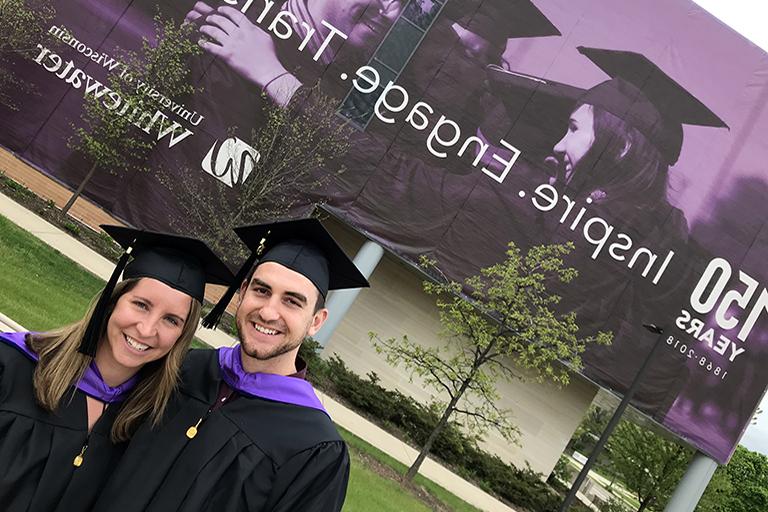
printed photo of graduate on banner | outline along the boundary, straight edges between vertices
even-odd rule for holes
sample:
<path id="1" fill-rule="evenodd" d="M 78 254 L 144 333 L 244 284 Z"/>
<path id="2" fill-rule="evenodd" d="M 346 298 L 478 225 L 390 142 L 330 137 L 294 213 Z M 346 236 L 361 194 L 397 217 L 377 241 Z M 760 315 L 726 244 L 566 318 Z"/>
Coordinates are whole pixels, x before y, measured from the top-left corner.
<path id="1" fill-rule="evenodd" d="M 37 94 L 18 93 L 16 110 L 2 107 L 0 144 L 73 189 L 82 182 L 90 164 L 72 145 L 87 100 L 109 101 L 115 116 L 130 120 L 153 144 L 140 161 L 150 172 L 127 169 L 95 173 L 83 194 L 132 226 L 167 230 L 186 210 L 176 190 L 195 179 L 212 192 L 223 187 L 232 207 L 266 147 L 253 147 L 253 132 L 268 123 L 274 105 L 306 116 L 319 94 L 333 101 L 332 122 L 347 131 L 345 152 L 330 159 L 347 170 L 341 174 L 320 166 L 290 191 L 292 212 L 321 202 L 326 211 L 415 267 L 422 255 L 432 257 L 446 276 L 457 281 L 501 260 L 510 240 L 523 250 L 538 244 L 571 241 L 577 246 L 567 261 L 580 275 L 559 292 L 563 311 L 575 311 L 584 334 L 613 331 L 614 344 L 587 350 L 583 376 L 618 394 L 625 392 L 654 342 L 641 325 L 649 322 L 663 327 L 668 337 L 633 400 L 635 408 L 722 464 L 729 459 L 768 385 L 768 275 L 764 261 L 768 255 L 767 150 L 761 136 L 768 128 L 766 54 L 688 0 L 636 2 L 625 0 L 174 0 L 159 4 L 145 0 L 73 0 L 52 2 L 57 14 L 33 58 L 14 62 L 14 71 L 36 87 Z M 130 81 L 120 52 L 158 43 L 157 16 L 188 26 L 200 50 L 184 61 L 190 87 L 180 98 L 164 95 L 173 70 L 159 70 L 155 78 Z M 121 101 L 118 82 L 147 100 L 140 110 Z"/>

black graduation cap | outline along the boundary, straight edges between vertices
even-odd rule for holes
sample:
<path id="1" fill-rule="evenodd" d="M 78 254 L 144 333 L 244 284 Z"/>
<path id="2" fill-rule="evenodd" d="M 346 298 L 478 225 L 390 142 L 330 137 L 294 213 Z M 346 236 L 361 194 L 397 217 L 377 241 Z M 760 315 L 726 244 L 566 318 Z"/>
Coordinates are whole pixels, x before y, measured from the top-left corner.
<path id="1" fill-rule="evenodd" d="M 635 52 L 579 47 L 579 51 L 612 78 L 592 88 L 579 101 L 598 106 L 615 115 L 639 130 L 655 145 L 669 165 L 673 165 L 679 157 L 683 139 L 682 124 L 729 128 L 727 124 L 694 96 L 661 70 L 658 66 L 643 55 Z"/>
<path id="2" fill-rule="evenodd" d="M 156 279 L 202 302 L 206 283 L 229 285 L 234 277 L 227 267 L 205 243 L 197 239 L 171 234 L 140 230 L 122 226 L 102 225 L 100 227 L 112 237 L 125 250 L 100 296 L 79 348 L 80 353 L 94 356 L 105 317 L 106 309 L 121 273 L 124 279 L 148 277 Z"/>
<path id="3" fill-rule="evenodd" d="M 457 1 L 449 0 L 445 8 L 448 16 L 455 20 L 462 26 L 468 30 L 483 37 L 489 41 L 498 44 L 504 43 L 507 39 L 514 38 L 560 36 L 560 32 L 544 14 L 529 0 L 461 0 Z"/>
<path id="4" fill-rule="evenodd" d="M 673 165 L 679 157 L 683 139 L 682 123 L 715 127 L 729 127 L 718 116 L 643 55 L 635 52 L 578 47 L 579 52 L 588 57 L 612 78 L 587 90 L 541 78 L 505 70 L 495 66 L 487 67 L 492 91 L 501 98 L 513 118 L 520 113 L 522 107 L 531 110 L 530 104 L 538 104 L 542 112 L 547 112 L 555 118 L 570 114 L 577 103 L 596 105 L 615 115 L 640 131 L 655 145 L 668 165 Z"/>
<path id="5" fill-rule="evenodd" d="M 203 325 L 210 328 L 216 326 L 227 305 L 255 263 L 276 262 L 308 278 L 317 288 L 324 298 L 329 290 L 368 287 L 369 283 L 320 222 L 315 217 L 234 228 L 236 233 L 252 252 L 236 276 L 230 287 L 211 312 L 203 319 Z"/>

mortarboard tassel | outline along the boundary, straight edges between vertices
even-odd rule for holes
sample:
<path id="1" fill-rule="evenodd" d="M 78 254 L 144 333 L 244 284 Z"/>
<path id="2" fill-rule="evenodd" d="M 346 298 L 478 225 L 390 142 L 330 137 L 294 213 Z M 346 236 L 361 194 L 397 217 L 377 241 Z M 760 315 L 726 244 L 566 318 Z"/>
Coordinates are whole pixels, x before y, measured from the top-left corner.
<path id="1" fill-rule="evenodd" d="M 123 255 L 119 259 L 114 270 L 100 296 L 95 307 L 80 344 L 78 351 L 88 356 L 95 357 L 97 347 L 106 309 L 118 280 L 128 262 L 132 249 L 130 246 Z"/>
<path id="2" fill-rule="evenodd" d="M 203 327 L 211 329 L 217 326 L 227 306 L 231 300 L 252 267 L 265 250 L 267 238 L 272 230 L 268 230 L 265 236 L 261 238 L 258 248 L 253 251 L 239 270 L 230 286 L 214 307 L 201 322 Z"/>
<path id="3" fill-rule="evenodd" d="M 203 327 L 211 329 L 215 328 L 218 324 L 229 303 L 259 256 L 259 252 L 254 250 L 238 271 L 231 285 L 210 312 L 204 318 L 202 322 Z"/>

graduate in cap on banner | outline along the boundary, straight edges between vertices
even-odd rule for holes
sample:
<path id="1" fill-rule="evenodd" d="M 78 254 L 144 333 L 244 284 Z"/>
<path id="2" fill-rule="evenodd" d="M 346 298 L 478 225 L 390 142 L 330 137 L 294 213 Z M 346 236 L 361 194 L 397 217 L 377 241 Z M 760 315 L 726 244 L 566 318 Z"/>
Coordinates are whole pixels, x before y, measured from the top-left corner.
<path id="1" fill-rule="evenodd" d="M 3 511 L 88 511 L 124 449 L 125 443 L 142 421 L 153 425 L 160 419 L 176 385 L 180 366 L 198 325 L 205 282 L 225 284 L 232 280 L 232 273 L 203 242 L 194 239 L 115 226 L 101 226 L 126 250 L 104 290 L 82 319 L 68 326 L 42 333 L 0 333 L 0 482 L 0 502 Z"/>
<path id="2" fill-rule="evenodd" d="M 587 333 L 610 329 L 615 336 L 612 346 L 589 348 L 584 356 L 586 375 L 609 388 L 625 391 L 653 341 L 641 328 L 646 321 L 674 329 L 674 315 L 690 293 L 697 248 L 688 241 L 688 227 L 684 213 L 672 205 L 667 197 L 669 169 L 677 162 L 683 143 L 683 124 L 727 127 L 719 117 L 645 56 L 634 52 L 578 47 L 580 51 L 612 78 L 587 90 L 495 67 L 489 70 L 490 87 L 506 108 L 514 132 L 539 136 L 544 140 L 520 147 L 523 154 L 510 178 L 513 188 L 479 188 L 471 198 L 479 212 L 457 217 L 436 257 L 452 267 L 457 264 L 446 257 L 458 246 L 465 248 L 463 256 L 469 261 L 494 262 L 488 260 L 501 253 L 510 239 L 523 249 L 541 243 L 575 241 L 576 249 L 566 261 L 580 272 L 571 284 L 561 290 L 563 311 L 576 311 L 578 324 Z M 636 406 L 661 421 L 686 376 L 685 363 L 668 352 L 657 358 L 635 397 Z M 575 205 L 567 216 L 562 198 L 550 212 L 536 210 L 529 199 L 518 197 L 517 190 L 530 193 L 541 184 L 550 184 Z M 602 218 L 614 231 L 601 252 L 595 256 L 596 245 L 587 241 L 582 232 L 587 219 Z M 642 274 L 650 258 L 642 253 L 631 269 L 628 264 L 640 246 L 658 255 L 654 267 L 646 278 Z M 620 232 L 631 238 L 631 248 L 613 248 L 623 258 L 615 259 L 607 249 L 615 242 L 628 243 L 615 234 Z M 670 251 L 674 253 L 663 278 L 656 285 L 651 280 Z M 478 227 L 477 220 L 499 215 L 501 211 L 510 222 Z M 544 143 L 549 143 L 548 166 L 528 159 L 542 155 Z M 578 227 L 570 228 L 582 207 L 587 208 Z M 600 225 L 592 224 L 591 237 L 600 238 Z"/>
<path id="3" fill-rule="evenodd" d="M 305 376 L 306 364 L 296 358 L 301 341 L 317 332 L 329 315 L 323 304 L 329 290 L 369 286 L 365 278 L 316 219 L 305 219 L 239 228 L 234 230 L 253 252 L 236 277 L 233 285 L 203 323 L 215 326 L 230 299 L 239 291 L 236 319 L 240 345 L 216 350 L 193 350 L 184 364 L 182 386 L 178 398 L 169 406 L 161 428 L 153 430 L 146 424 L 133 438 L 125 454 L 93 510 L 114 512 L 141 511 L 339 511 L 343 505 L 349 473 L 349 459 L 346 446 Z"/>
<path id="4" fill-rule="evenodd" d="M 359 181 L 361 189 L 355 198 L 348 193 L 332 193 L 328 200 L 345 218 L 367 222 L 367 231 L 399 254 L 416 262 L 421 255 L 432 252 L 478 182 L 494 181 L 481 171 L 483 164 L 478 164 L 480 145 L 472 141 L 459 156 L 465 140 L 475 136 L 486 115 L 481 101 L 486 89 L 485 67 L 489 64 L 499 65 L 509 40 L 560 36 L 559 30 L 531 0 L 473 0 L 460 2 L 448 1 L 396 80 L 412 98 L 408 108 L 396 115 L 398 122 L 387 124 L 373 117 L 365 131 L 375 143 L 360 144 L 352 148 L 348 157 L 361 172 L 343 174 L 338 181 L 350 183 Z M 426 102 L 434 111 L 428 129 L 418 129 L 403 120 L 417 100 Z M 387 114 L 387 105 L 396 105 L 400 101 L 398 93 L 391 93 L 381 108 Z M 458 125 L 458 130 L 445 123 L 433 136 L 440 115 Z M 449 140 L 459 130 L 452 146 L 445 146 L 438 140 Z M 373 154 L 371 147 L 387 147 L 383 155 Z M 359 187 L 349 187 L 356 195 Z M 484 156 L 491 161 L 491 151 Z M 408 18 L 409 6 L 403 16 Z"/>
<path id="5" fill-rule="evenodd" d="M 589 183 L 588 187 L 606 194 L 635 195 L 638 200 L 653 203 L 666 200 L 668 169 L 676 163 L 680 155 L 683 141 L 683 124 L 728 128 L 724 121 L 643 55 L 634 52 L 578 47 L 579 51 L 609 75 L 611 79 L 587 90 L 581 97 L 571 115 L 571 121 L 581 119 L 592 127 L 592 143 L 586 148 L 573 142 L 579 127 L 577 122 L 572 124 L 554 150 L 559 169 L 558 179 L 567 183 Z M 584 167 L 584 173 L 577 172 L 577 167 Z"/>
<path id="6" fill-rule="evenodd" d="M 585 91 L 572 109 L 567 131 L 553 149 L 556 183 L 578 202 L 591 200 L 590 216 L 598 215 L 632 238 L 633 244 L 624 261 L 616 262 L 608 254 L 588 261 L 593 246 L 583 247 L 577 265 L 581 275 L 574 282 L 578 294 L 586 293 L 592 300 L 565 299 L 564 304 L 578 303 L 577 312 L 596 326 L 608 317 L 615 336 L 612 346 L 594 348 L 583 357 L 592 377 L 615 388 L 626 390 L 654 340 L 642 331 L 641 324 L 649 321 L 664 326 L 667 333 L 674 333 L 676 315 L 682 305 L 686 304 L 698 271 L 696 264 L 702 257 L 696 244 L 688 241 L 688 224 L 683 212 L 671 204 L 668 197 L 669 171 L 678 162 L 683 142 L 683 124 L 727 129 L 725 122 L 647 57 L 636 52 L 580 47 L 579 51 L 612 78 Z M 679 354 L 666 353 L 656 358 L 636 395 L 636 405 L 661 422 L 689 375 Z M 673 251 L 673 257 L 662 280 L 654 284 L 650 278 L 640 276 L 648 257 L 641 257 L 633 270 L 626 265 L 639 247 L 645 247 L 663 259 Z"/>
<path id="7" fill-rule="evenodd" d="M 502 64 L 504 52 L 510 39 L 518 39 L 561 36 L 560 31 L 531 0 L 466 0 L 461 2 L 447 2 L 411 58 L 397 82 L 405 87 L 412 96 L 419 97 L 427 93 L 431 104 L 448 117 L 457 119 L 446 107 L 455 109 L 454 104 L 473 94 L 484 79 L 484 69 L 487 64 Z M 437 2 L 421 1 L 406 9 L 405 17 L 410 20 L 409 11 L 428 6 L 434 11 L 441 6 Z"/>

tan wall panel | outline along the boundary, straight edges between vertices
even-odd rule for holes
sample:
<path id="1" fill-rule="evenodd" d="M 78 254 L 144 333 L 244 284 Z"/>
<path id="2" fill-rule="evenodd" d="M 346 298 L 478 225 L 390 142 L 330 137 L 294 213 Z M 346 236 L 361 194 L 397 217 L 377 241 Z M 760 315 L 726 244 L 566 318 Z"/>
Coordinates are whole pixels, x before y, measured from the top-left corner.
<path id="1" fill-rule="evenodd" d="M 437 335 L 440 326 L 437 311 L 432 298 L 421 290 L 421 279 L 418 273 L 386 253 L 370 279 L 371 289 L 362 290 L 323 353 L 324 358 L 337 353 L 349 368 L 363 377 L 373 370 L 381 378 L 381 385 L 389 389 L 397 389 L 423 403 L 430 401 L 433 392 L 416 380 L 410 384 L 406 370 L 392 368 L 382 356 L 376 353 L 368 337 L 368 332 L 373 331 L 384 337 L 400 337 L 406 333 L 410 341 L 428 346 L 443 345 Z M 519 446 L 511 445 L 497 434 L 489 434 L 484 444 L 487 450 L 520 467 L 525 467 L 526 460 L 536 472 L 549 474 L 595 395 L 598 388 L 578 378 L 563 390 L 553 385 L 517 380 L 502 383 L 497 387 L 501 396 L 499 407 L 512 410 L 514 422 L 521 431 Z M 365 240 L 360 235 L 331 219 L 324 223 L 350 255 L 354 255 Z"/>

